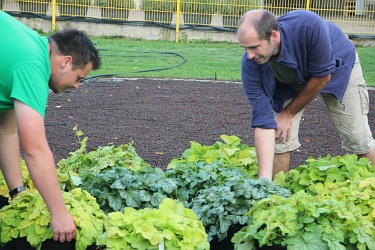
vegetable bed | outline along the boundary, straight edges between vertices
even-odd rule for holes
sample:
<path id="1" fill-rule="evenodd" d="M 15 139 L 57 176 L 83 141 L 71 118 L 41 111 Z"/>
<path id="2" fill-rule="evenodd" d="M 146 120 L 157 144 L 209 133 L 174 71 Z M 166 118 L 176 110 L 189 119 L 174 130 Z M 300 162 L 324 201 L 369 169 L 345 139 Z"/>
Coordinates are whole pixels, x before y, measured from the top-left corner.
<path id="1" fill-rule="evenodd" d="M 80 193 L 89 203 L 94 196 L 97 204 L 107 216 L 95 218 L 101 220 L 96 232 L 80 243 L 88 245 L 96 243 L 113 247 L 129 244 L 129 249 L 158 248 L 161 243 L 171 249 L 199 249 L 208 249 L 207 241 L 217 242 L 226 238 L 229 228 L 243 229 L 232 238 L 238 249 L 252 250 L 259 246 L 288 245 L 288 249 L 375 249 L 374 208 L 375 171 L 366 159 L 359 160 L 353 155 L 347 155 L 339 148 L 340 142 L 318 97 L 310 106 L 305 115 L 300 137 L 304 146 L 294 154 L 293 169 L 286 174 L 278 174 L 273 182 L 257 178 L 257 161 L 248 124 L 251 110 L 238 83 L 212 83 L 153 80 L 130 80 L 122 79 L 116 82 L 112 79 L 83 85 L 79 90 L 65 92 L 59 95 L 51 95 L 46 118 L 47 136 L 57 161 L 59 179 L 66 196 L 78 198 Z M 27 236 L 36 245 L 41 246 L 38 240 L 50 237 L 51 230 L 41 231 L 42 227 L 48 228 L 48 213 L 44 213 L 40 205 L 41 226 L 31 236 L 29 228 L 25 233 L 26 222 L 18 224 L 14 213 L 16 204 L 12 202 L 9 207 L 1 210 L 4 220 L 0 221 L 0 234 L 5 242 L 12 238 Z M 16 198 L 26 201 L 24 206 L 16 206 L 23 211 L 34 211 L 27 208 L 28 200 L 39 201 L 35 193 L 25 193 Z M 22 162 L 25 184 L 29 190 L 34 187 Z M 0 194 L 6 195 L 7 191 L 0 179 Z M 72 198 L 72 207 L 73 211 L 80 209 L 78 203 Z M 140 217 L 146 219 L 151 225 L 138 224 Z M 82 238 L 87 233 L 83 225 Z M 85 192 L 78 191 L 76 184 Z M 37 219 L 35 214 L 28 219 Z M 153 221 L 147 218 L 160 218 Z M 368 116 L 371 123 L 372 113 Z"/>

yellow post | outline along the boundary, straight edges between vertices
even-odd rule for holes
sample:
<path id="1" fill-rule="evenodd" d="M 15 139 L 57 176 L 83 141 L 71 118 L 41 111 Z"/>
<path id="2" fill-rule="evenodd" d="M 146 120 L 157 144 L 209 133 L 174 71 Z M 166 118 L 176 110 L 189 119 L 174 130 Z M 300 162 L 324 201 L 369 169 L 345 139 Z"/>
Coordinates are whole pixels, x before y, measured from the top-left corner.
<path id="1" fill-rule="evenodd" d="M 176 43 L 180 42 L 179 41 L 179 32 L 180 16 L 180 0 L 177 0 L 177 5 L 176 16 L 177 14 L 176 19 Z"/>
<path id="2" fill-rule="evenodd" d="M 306 3 L 306 10 L 309 10 L 310 8 L 309 9 L 310 5 L 310 0 L 307 0 Z"/>
<path id="3" fill-rule="evenodd" d="M 52 32 L 55 32 L 56 28 L 56 0 L 52 0 Z"/>

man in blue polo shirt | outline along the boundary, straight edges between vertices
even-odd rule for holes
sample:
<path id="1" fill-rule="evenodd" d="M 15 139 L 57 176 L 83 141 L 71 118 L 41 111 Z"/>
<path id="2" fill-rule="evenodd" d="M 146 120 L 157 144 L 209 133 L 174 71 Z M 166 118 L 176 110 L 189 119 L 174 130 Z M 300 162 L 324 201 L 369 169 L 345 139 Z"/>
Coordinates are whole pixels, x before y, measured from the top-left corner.
<path id="1" fill-rule="evenodd" d="M 324 20 L 313 12 L 302 10 L 293 11 L 277 18 L 270 12 L 265 10 L 253 10 L 244 14 L 239 22 L 237 36 L 240 44 L 245 50 L 242 60 L 241 71 L 243 88 L 252 108 L 252 120 L 251 125 L 254 129 L 254 139 L 259 165 L 258 177 L 272 180 L 275 174 L 281 171 L 288 172 L 290 163 L 290 152 L 301 146 L 298 140 L 299 123 L 305 108 L 320 93 L 325 103 L 335 126 L 341 137 L 343 149 L 362 157 L 368 157 L 375 166 L 375 141 L 370 130 L 367 116 L 369 107 L 368 91 L 362 75 L 361 67 L 353 44 L 336 24 Z"/>

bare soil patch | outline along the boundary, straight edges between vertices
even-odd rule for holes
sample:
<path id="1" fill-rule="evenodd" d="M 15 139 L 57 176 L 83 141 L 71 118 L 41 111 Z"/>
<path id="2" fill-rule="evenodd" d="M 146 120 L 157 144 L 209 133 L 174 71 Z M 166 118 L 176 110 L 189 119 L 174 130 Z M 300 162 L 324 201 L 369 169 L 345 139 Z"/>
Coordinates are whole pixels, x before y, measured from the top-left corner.
<path id="1" fill-rule="evenodd" d="M 171 159 L 181 157 L 182 153 L 190 147 L 190 142 L 195 141 L 203 145 L 211 145 L 220 139 L 220 134 L 236 135 L 246 144 L 253 146 L 253 130 L 250 126 L 251 109 L 240 83 L 189 81 L 185 80 L 143 79 L 124 79 L 109 78 L 94 80 L 81 86 L 76 90 L 66 91 L 60 94 L 50 94 L 45 120 L 47 138 L 56 161 L 68 157 L 70 152 L 76 151 L 80 145 L 77 137 L 73 131 L 74 126 L 83 131 L 84 135 L 88 137 L 87 150 L 96 150 L 99 146 L 118 145 L 133 142 L 138 154 L 147 162 L 156 167 L 166 168 Z M 322 99 L 319 97 L 306 108 L 299 135 L 302 147 L 292 155 L 292 168 L 304 163 L 308 156 L 343 155 L 347 153 L 341 148 L 340 138 L 330 119 Z M 375 118 L 372 110 L 374 105 L 373 97 L 374 93 L 370 91 L 370 108 L 369 121 L 373 132 L 374 130 Z"/>

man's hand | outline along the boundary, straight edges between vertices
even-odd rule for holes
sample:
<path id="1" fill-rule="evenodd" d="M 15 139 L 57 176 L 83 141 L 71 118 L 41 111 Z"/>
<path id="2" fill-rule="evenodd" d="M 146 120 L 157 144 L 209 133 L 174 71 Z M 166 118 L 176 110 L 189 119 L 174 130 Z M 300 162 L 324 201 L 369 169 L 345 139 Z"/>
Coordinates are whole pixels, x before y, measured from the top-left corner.
<path id="1" fill-rule="evenodd" d="M 278 125 L 277 130 L 275 134 L 275 142 L 278 143 L 282 142 L 284 140 L 289 141 L 294 116 L 308 105 L 320 92 L 326 85 L 329 81 L 331 76 L 330 74 L 321 78 L 311 77 L 302 89 L 294 99 L 290 101 L 288 105 L 284 109 L 283 111 L 276 116 L 276 121 Z"/>
<path id="2" fill-rule="evenodd" d="M 287 143 L 289 140 L 293 122 L 293 116 L 285 112 L 280 112 L 276 117 L 276 121 L 278 126 L 276 131 L 275 132 L 275 141 L 276 143 L 280 143 L 285 140 Z"/>
<path id="3" fill-rule="evenodd" d="M 51 223 L 54 235 L 53 239 L 56 241 L 65 242 L 65 241 L 69 242 L 76 238 L 76 227 L 73 219 L 69 213 L 63 213 L 65 214 L 60 214 L 52 215 L 51 218 Z"/>

